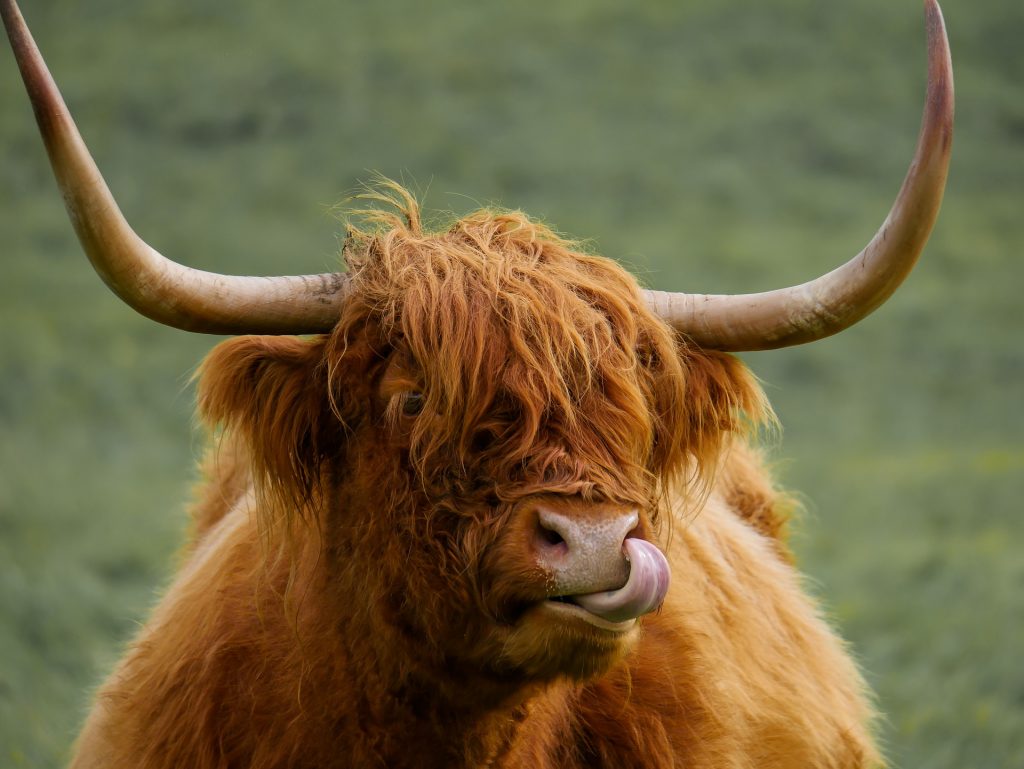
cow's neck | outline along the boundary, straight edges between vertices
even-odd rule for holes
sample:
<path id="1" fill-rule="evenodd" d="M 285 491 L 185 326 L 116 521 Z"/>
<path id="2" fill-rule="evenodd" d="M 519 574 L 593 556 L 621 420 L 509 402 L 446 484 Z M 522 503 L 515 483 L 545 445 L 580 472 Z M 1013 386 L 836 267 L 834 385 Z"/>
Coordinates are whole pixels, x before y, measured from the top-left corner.
<path id="1" fill-rule="evenodd" d="M 352 713 L 355 704 L 355 718 L 339 732 L 339 743 L 362 742 L 362 763 L 376 762 L 389 767 L 501 767 L 507 754 L 529 747 L 534 755 L 558 753 L 569 723 L 570 704 L 577 687 L 565 681 L 525 687 L 519 680 L 489 677 L 446 660 L 429 659 L 411 632 L 382 620 L 378 605 L 370 605 L 353 597 L 367 595 L 366 585 L 346 584 L 350 577 L 324 565 L 342 563 L 338 553 L 312 552 L 299 560 L 312 568 L 291 582 L 291 594 L 318 595 L 319 601 L 299 601 L 299 631 L 307 658 L 333 659 L 318 680 L 306 681 L 317 690 L 318 708 L 325 712 Z M 546 724 L 559 723 L 558 730 L 533 728 L 532 720 L 542 713 Z"/>
<path id="2" fill-rule="evenodd" d="M 359 706 L 364 725 L 389 736 L 380 741 L 376 755 L 388 767 L 444 767 L 448 769 L 504 766 L 506 758 L 529 747 L 531 754 L 552 756 L 559 752 L 559 744 L 570 729 L 570 703 L 575 688 L 562 682 L 528 689 L 518 688 L 509 695 L 510 687 L 475 678 L 449 674 L 446 685 L 441 687 L 433 676 L 407 675 L 399 684 L 391 671 L 365 670 L 355 671 L 353 683 L 362 696 Z M 543 712 L 546 729 L 534 729 L 534 720 Z M 455 679 L 465 683 L 461 687 L 451 684 Z M 553 722 L 562 727 L 556 730 L 550 728 Z M 503 690 L 507 693 L 503 700 L 499 696 Z"/>
<path id="3" fill-rule="evenodd" d="M 307 708 L 325 715 L 328 723 L 335 712 L 345 720 L 336 726 L 337 749 L 355 757 L 352 765 L 379 765 L 400 769 L 407 767 L 452 769 L 504 765 L 503 756 L 522 749 L 525 742 L 542 743 L 553 736 L 546 731 L 539 735 L 531 720 L 542 712 L 548 720 L 553 714 L 570 712 L 568 705 L 573 690 L 566 684 L 556 684 L 525 690 L 450 671 L 443 682 L 440 676 L 415 667 L 399 671 L 393 661 L 377 653 L 389 641 L 373 634 L 351 633 L 344 636 L 343 647 L 332 650 L 333 662 L 310 671 L 309 658 L 325 659 L 327 655 L 312 648 L 312 635 L 300 631 L 307 675 L 293 680 L 303 680 L 302 696 Z M 544 744 L 535 746 L 546 753 L 550 752 Z"/>

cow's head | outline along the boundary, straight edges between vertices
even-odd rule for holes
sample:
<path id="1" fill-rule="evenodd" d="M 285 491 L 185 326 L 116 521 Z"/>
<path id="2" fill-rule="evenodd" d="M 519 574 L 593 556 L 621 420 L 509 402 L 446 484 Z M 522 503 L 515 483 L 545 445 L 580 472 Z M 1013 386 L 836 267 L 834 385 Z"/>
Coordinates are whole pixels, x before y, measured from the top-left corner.
<path id="1" fill-rule="evenodd" d="M 201 406 L 208 419 L 243 433 L 258 464 L 266 511 L 311 510 L 337 558 L 374 569 L 342 583 L 363 585 L 355 600 L 377 595 L 384 620 L 406 629 L 409 642 L 445 655 L 446 662 L 508 675 L 588 674 L 612 662 L 636 638 L 636 618 L 659 607 L 669 581 L 668 564 L 652 540 L 665 487 L 700 479 L 743 411 L 756 417 L 763 413 L 759 391 L 734 357 L 701 351 L 678 336 L 649 309 L 634 279 L 613 261 L 587 254 L 519 213 L 478 212 L 433 235 L 422 231 L 415 202 L 403 199 L 404 217 L 386 217 L 379 232 L 351 232 L 346 253 L 351 284 L 340 321 L 332 333 L 306 342 L 287 337 L 244 337 L 224 344 L 211 355 L 202 375 Z"/>
<path id="2" fill-rule="evenodd" d="M 377 624 L 451 668 L 503 676 L 585 675 L 604 668 L 628 647 L 636 632 L 635 618 L 658 607 L 667 577 L 666 561 L 648 541 L 656 529 L 662 492 L 671 484 L 702 478 L 743 410 L 755 417 L 764 413 L 759 392 L 737 362 L 717 351 L 766 349 L 813 341 L 848 327 L 880 305 L 908 274 L 923 248 L 941 203 L 952 133 L 952 77 L 942 18 L 933 0 L 926 1 L 930 61 L 927 105 L 915 159 L 888 219 L 863 251 L 839 269 L 799 286 L 759 294 L 716 296 L 641 291 L 627 274 L 609 261 L 587 255 L 519 214 L 476 213 L 437 235 L 423 232 L 414 202 L 402 201 L 405 221 L 382 214 L 377 227 L 350 237 L 347 274 L 269 278 L 232 277 L 196 271 L 167 260 L 144 243 L 125 222 L 87 151 L 13 1 L 0 0 L 0 8 L 79 239 L 100 275 L 123 299 L 148 316 L 178 328 L 215 333 L 323 334 L 313 339 L 247 336 L 218 347 L 206 364 L 200 400 L 209 420 L 224 424 L 248 445 L 262 497 L 273 515 L 306 516 L 323 538 L 323 563 Z"/>

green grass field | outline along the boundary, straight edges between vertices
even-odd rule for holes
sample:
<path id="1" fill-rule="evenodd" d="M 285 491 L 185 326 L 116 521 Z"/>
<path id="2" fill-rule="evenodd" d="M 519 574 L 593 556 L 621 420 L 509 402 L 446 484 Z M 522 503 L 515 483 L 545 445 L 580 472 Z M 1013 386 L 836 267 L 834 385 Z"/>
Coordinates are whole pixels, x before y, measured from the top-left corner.
<path id="1" fill-rule="evenodd" d="M 840 4 L 797 0 L 570 0 L 544 4 L 395 0 L 356 2 L 25 0 L 25 13 L 105 174 L 135 228 L 159 250 L 194 267 L 251 274 L 318 271 L 336 266 L 340 226 L 331 209 L 375 170 L 425 192 L 427 207 L 462 212 L 490 202 L 523 209 L 630 265 L 651 287 L 708 292 L 763 290 L 826 272 L 859 249 L 881 223 L 911 157 L 924 95 L 924 33 L 919 1 L 865 0 Z M 775 449 L 780 474 L 807 505 L 796 536 L 801 562 L 876 689 L 885 720 L 882 737 L 895 766 L 911 769 L 1024 768 L 1024 181 L 1024 5 L 1018 0 L 946 0 L 956 76 L 959 122 L 944 212 L 920 267 L 891 302 L 855 329 L 810 347 L 746 356 L 767 389 L 786 430 Z M 0 767 L 62 766 L 91 694 L 170 577 L 185 527 L 184 507 L 202 442 L 191 421 L 190 373 L 216 340 L 163 328 L 134 314 L 106 290 L 83 258 L 64 215 L 13 60 L 0 45 L 0 480 Z"/>

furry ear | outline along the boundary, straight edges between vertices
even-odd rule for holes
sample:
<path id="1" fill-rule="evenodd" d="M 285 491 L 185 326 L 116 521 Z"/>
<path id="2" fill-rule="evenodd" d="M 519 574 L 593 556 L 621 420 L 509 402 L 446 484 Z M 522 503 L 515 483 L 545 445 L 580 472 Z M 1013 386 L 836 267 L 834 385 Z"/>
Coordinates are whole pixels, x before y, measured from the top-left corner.
<path id="1" fill-rule="evenodd" d="M 307 339 L 283 336 L 247 336 L 229 340 L 217 346 L 199 369 L 198 405 L 201 418 L 212 429 L 219 427 L 236 432 L 246 443 L 251 453 L 258 490 L 261 494 L 269 493 L 301 513 L 316 494 L 322 462 L 339 451 L 344 427 L 331 410 L 328 394 L 325 338 Z"/>

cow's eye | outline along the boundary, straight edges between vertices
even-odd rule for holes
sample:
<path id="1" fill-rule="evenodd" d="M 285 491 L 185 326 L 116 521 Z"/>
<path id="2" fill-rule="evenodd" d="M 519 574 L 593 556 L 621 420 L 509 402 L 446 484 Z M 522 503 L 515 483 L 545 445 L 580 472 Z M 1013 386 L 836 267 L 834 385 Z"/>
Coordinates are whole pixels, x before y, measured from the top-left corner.
<path id="1" fill-rule="evenodd" d="M 407 416 L 416 416 L 422 411 L 425 399 L 422 393 L 414 391 L 401 394 L 401 409 L 403 414 Z"/>

